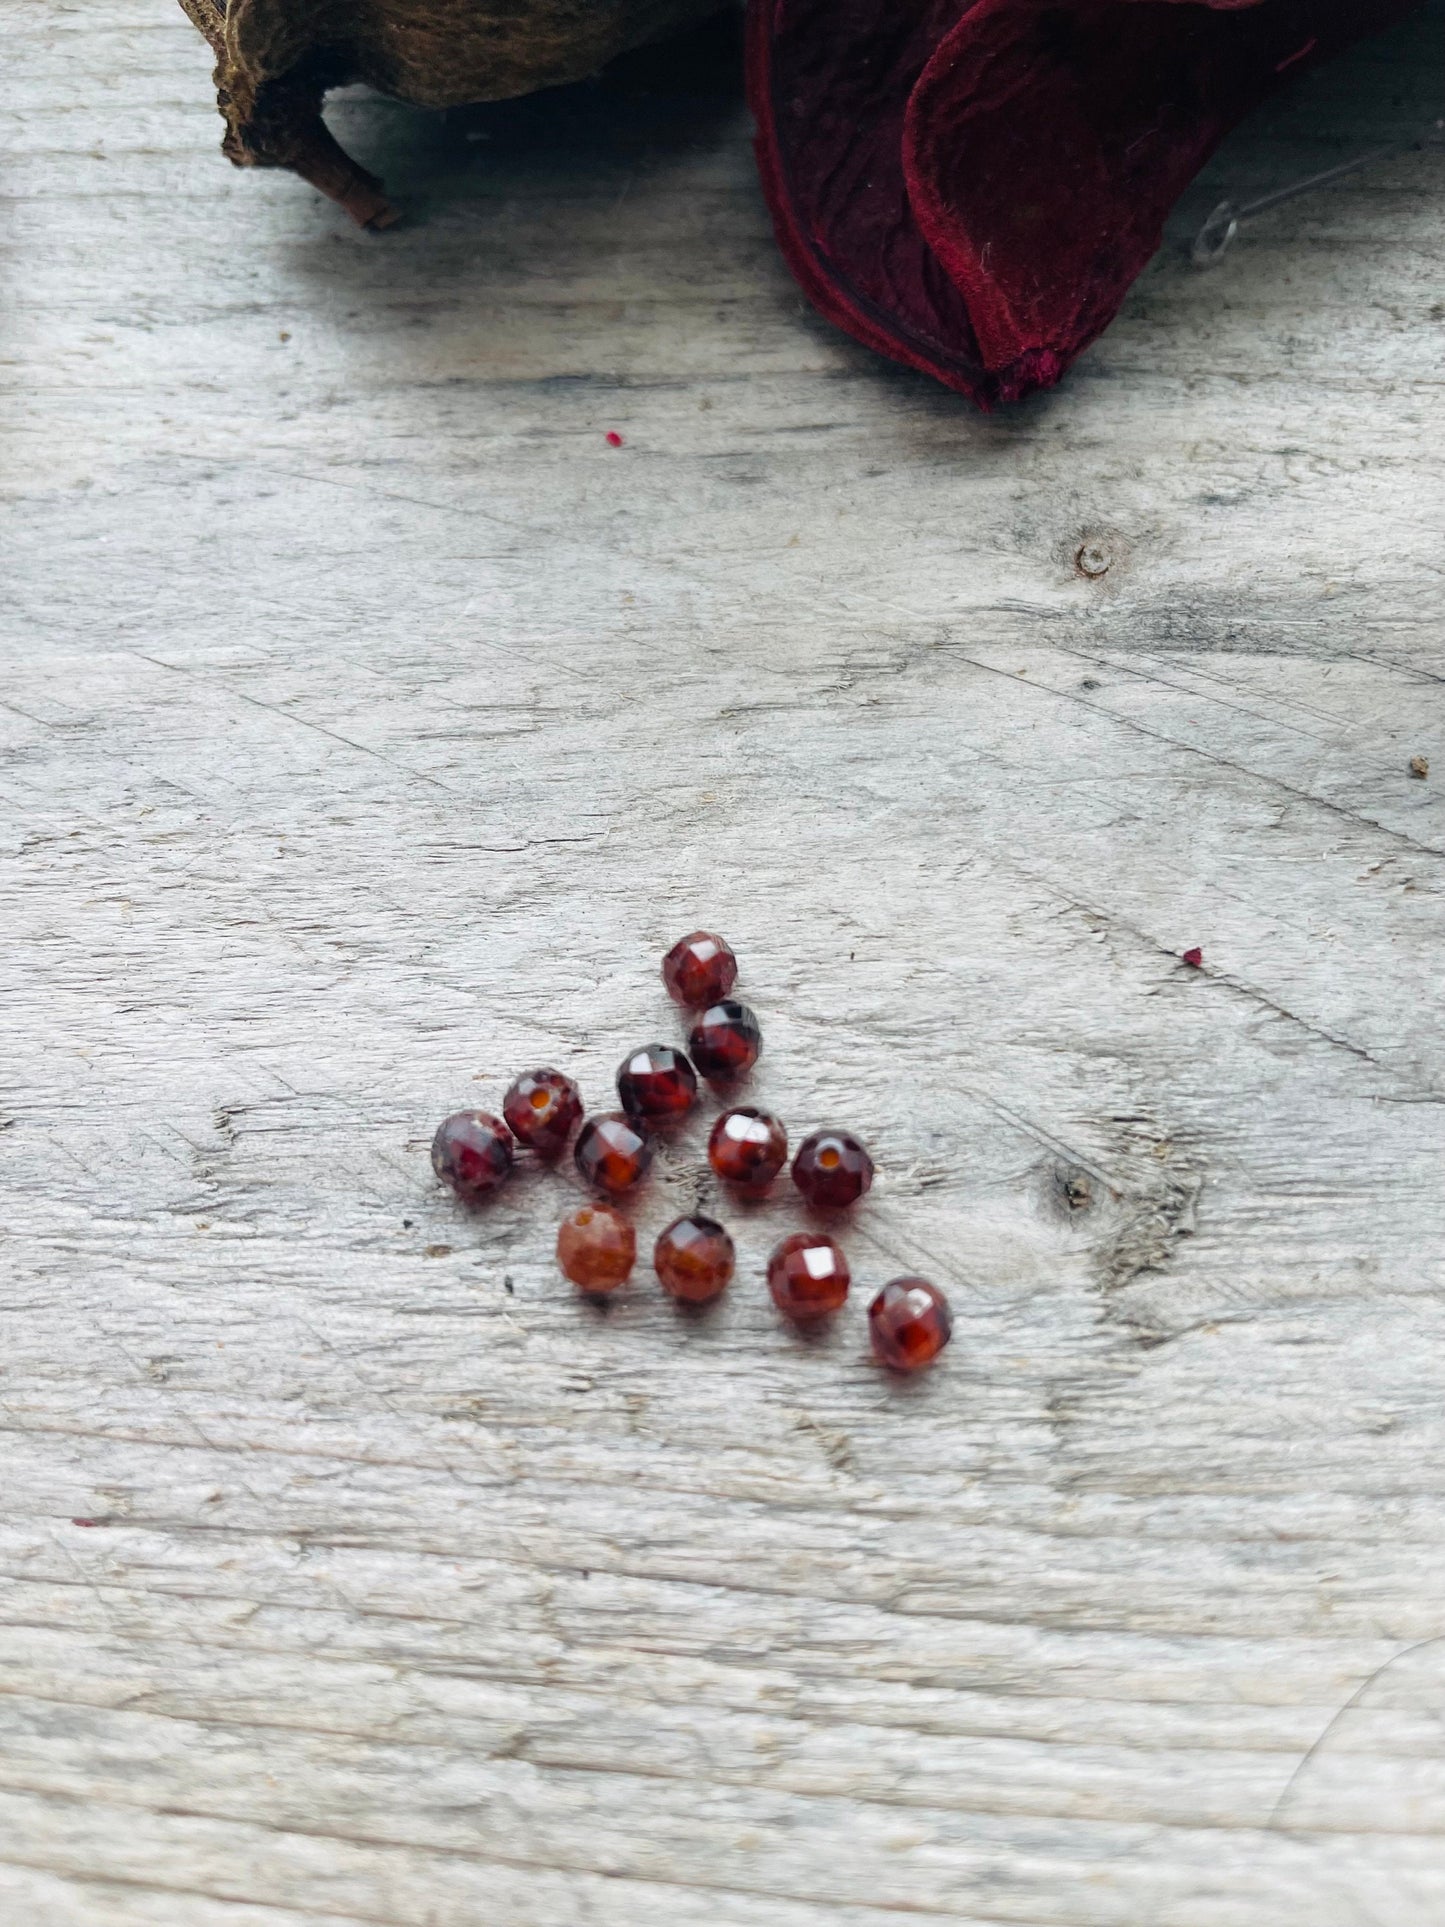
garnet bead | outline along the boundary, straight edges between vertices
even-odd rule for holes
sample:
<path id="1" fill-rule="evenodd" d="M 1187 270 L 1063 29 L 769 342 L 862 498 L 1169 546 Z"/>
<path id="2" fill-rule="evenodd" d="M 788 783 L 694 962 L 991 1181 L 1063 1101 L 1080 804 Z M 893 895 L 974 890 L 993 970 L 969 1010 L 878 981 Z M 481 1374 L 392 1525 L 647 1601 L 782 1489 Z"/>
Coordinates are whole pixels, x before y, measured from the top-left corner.
<path id="1" fill-rule="evenodd" d="M 675 1220 L 659 1235 L 654 1248 L 654 1267 L 664 1288 L 673 1298 L 692 1303 L 704 1303 L 716 1297 L 727 1285 L 734 1270 L 735 1252 L 733 1241 L 723 1226 L 706 1216 L 696 1214 Z"/>
<path id="2" fill-rule="evenodd" d="M 577 1087 L 572 1080 L 554 1069 L 539 1069 L 519 1076 L 507 1092 L 503 1104 L 503 1116 L 517 1140 L 543 1158 L 550 1159 L 559 1156 L 582 1113 L 582 1104 Z"/>
<path id="3" fill-rule="evenodd" d="M 852 1204 L 870 1188 L 874 1173 L 872 1159 L 857 1138 L 845 1131 L 827 1130 L 812 1134 L 800 1147 L 792 1164 L 792 1178 L 808 1203 L 816 1208 L 841 1208 Z"/>
<path id="4" fill-rule="evenodd" d="M 435 1175 L 466 1201 L 475 1202 L 502 1184 L 512 1168 L 513 1148 L 511 1137 L 500 1119 L 479 1111 L 454 1113 L 442 1122 L 434 1137 L 431 1154 Z"/>
<path id="5" fill-rule="evenodd" d="M 951 1337 L 951 1314 L 946 1297 L 933 1283 L 919 1277 L 906 1276 L 890 1281 L 875 1296 L 868 1309 L 869 1332 L 875 1355 L 883 1365 L 901 1372 L 913 1372 L 933 1362 Z"/>
<path id="6" fill-rule="evenodd" d="M 563 1220 L 558 1233 L 556 1249 L 558 1263 L 564 1275 L 584 1292 L 595 1294 L 611 1293 L 627 1280 L 636 1259 L 636 1237 L 633 1227 L 614 1207 L 604 1204 L 583 1204 Z"/>
<path id="7" fill-rule="evenodd" d="M 710 1134 L 707 1155 L 714 1172 L 725 1181 L 741 1188 L 758 1191 L 770 1183 L 781 1169 L 787 1157 L 787 1138 L 783 1126 L 769 1114 L 753 1108 L 741 1107 L 727 1112 L 717 1120 Z"/>
<path id="8" fill-rule="evenodd" d="M 605 1113 L 589 1118 L 579 1134 L 574 1151 L 574 1159 L 578 1170 L 587 1181 L 613 1195 L 620 1195 L 632 1189 L 645 1175 L 652 1161 L 653 1145 L 643 1125 L 621 1113 Z"/>
<path id="9" fill-rule="evenodd" d="M 698 1078 L 684 1053 L 665 1045 L 650 1045 L 630 1054 L 617 1070 L 617 1086 L 622 1106 L 629 1115 L 655 1121 L 678 1118 L 689 1110 L 696 1097 Z"/>
<path id="10" fill-rule="evenodd" d="M 833 1239 L 821 1233 L 803 1232 L 786 1237 L 776 1246 L 768 1261 L 767 1278 L 770 1292 L 779 1310 L 795 1320 L 809 1320 L 837 1311 L 847 1299 L 851 1274 L 845 1253 Z"/>
<path id="11" fill-rule="evenodd" d="M 708 1079 L 727 1080 L 743 1076 L 755 1063 L 761 1051 L 761 1030 L 754 1013 L 740 1002 L 725 999 L 706 1010 L 690 1033 L 689 1052 L 698 1070 Z"/>
<path id="12" fill-rule="evenodd" d="M 709 932 L 697 931 L 679 941 L 667 954 L 662 963 L 662 975 L 666 988 L 675 1001 L 689 1007 L 704 1007 L 725 998 L 736 980 L 737 962 L 733 951 L 723 939 Z"/>

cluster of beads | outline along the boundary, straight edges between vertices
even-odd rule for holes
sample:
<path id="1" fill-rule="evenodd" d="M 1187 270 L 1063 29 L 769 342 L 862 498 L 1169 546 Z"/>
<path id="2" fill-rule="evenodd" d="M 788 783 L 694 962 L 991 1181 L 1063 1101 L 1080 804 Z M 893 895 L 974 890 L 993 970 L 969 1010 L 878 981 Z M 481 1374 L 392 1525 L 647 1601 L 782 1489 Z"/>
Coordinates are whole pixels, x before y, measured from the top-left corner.
<path id="1" fill-rule="evenodd" d="M 576 1083 L 556 1069 L 539 1069 L 519 1076 L 504 1096 L 501 1119 L 475 1110 L 444 1119 L 432 1144 L 435 1174 L 470 1204 L 497 1190 L 512 1170 L 516 1144 L 548 1162 L 559 1160 L 579 1122 L 572 1158 L 584 1181 L 611 1201 L 583 1203 L 563 1220 L 555 1250 L 562 1273 L 584 1293 L 605 1297 L 627 1282 L 637 1258 L 636 1232 L 616 1203 L 633 1193 L 651 1167 L 656 1132 L 686 1116 L 697 1098 L 699 1074 L 726 1093 L 758 1061 L 763 1034 L 753 1011 L 730 996 L 738 973 L 732 948 L 711 932 L 694 932 L 673 947 L 662 962 L 662 978 L 672 998 L 692 1014 L 687 1051 L 655 1043 L 628 1054 L 616 1073 L 620 1110 L 586 1116 Z M 874 1355 L 890 1369 L 910 1373 L 932 1362 L 950 1339 L 951 1319 L 946 1296 L 925 1278 L 901 1277 L 883 1285 L 867 1308 Z M 802 1230 L 784 1238 L 769 1255 L 766 1276 L 773 1302 L 786 1317 L 805 1325 L 836 1313 L 847 1300 L 851 1279 L 847 1256 L 832 1235 Z M 737 1263 L 734 1242 L 724 1226 L 699 1212 L 669 1223 L 654 1243 L 653 1266 L 664 1291 L 680 1302 L 705 1305 L 726 1289 Z M 725 1110 L 712 1127 L 706 1152 L 713 1173 L 742 1197 L 758 1197 L 777 1179 L 788 1159 L 788 1133 L 775 1117 L 751 1106 Z M 819 1212 L 852 1207 L 871 1187 L 875 1166 L 861 1142 L 847 1130 L 825 1129 L 806 1137 L 791 1161 L 791 1180 L 806 1204 Z"/>

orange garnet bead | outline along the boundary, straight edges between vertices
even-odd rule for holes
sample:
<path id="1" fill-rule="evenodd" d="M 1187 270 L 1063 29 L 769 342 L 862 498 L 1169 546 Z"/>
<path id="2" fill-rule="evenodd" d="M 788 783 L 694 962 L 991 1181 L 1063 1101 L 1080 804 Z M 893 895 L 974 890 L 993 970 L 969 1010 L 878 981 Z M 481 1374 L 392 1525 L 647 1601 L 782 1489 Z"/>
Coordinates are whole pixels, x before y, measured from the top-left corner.
<path id="1" fill-rule="evenodd" d="M 654 1043 L 633 1052 L 620 1065 L 617 1074 L 617 1088 L 623 1108 L 629 1115 L 657 1122 L 678 1118 L 686 1113 L 694 1102 L 697 1091 L 697 1077 L 685 1054 L 669 1046 Z"/>
<path id="2" fill-rule="evenodd" d="M 701 1016 L 690 1033 L 688 1049 L 694 1065 L 705 1078 L 725 1082 L 742 1076 L 754 1066 L 761 1051 L 762 1035 L 758 1020 L 750 1008 L 736 1001 L 726 999 L 709 1007 Z"/>
<path id="3" fill-rule="evenodd" d="M 792 1319 L 804 1321 L 834 1313 L 846 1302 L 850 1284 L 850 1270 L 845 1253 L 833 1239 L 822 1233 L 800 1232 L 783 1239 L 772 1252 L 766 1272 L 770 1292 L 779 1310 Z"/>
<path id="4" fill-rule="evenodd" d="M 662 965 L 662 978 L 671 997 L 683 1006 L 700 1007 L 714 1003 L 727 996 L 737 977 L 737 960 L 730 947 L 720 936 L 704 931 L 697 931 L 682 939 L 667 953 Z"/>
<path id="5" fill-rule="evenodd" d="M 476 1202 L 498 1187 L 511 1172 L 513 1157 L 512 1139 L 502 1121 L 488 1114 L 476 1111 L 455 1113 L 444 1120 L 436 1132 L 431 1149 L 432 1164 L 437 1177 L 467 1202 Z"/>
<path id="6" fill-rule="evenodd" d="M 772 1115 L 747 1106 L 726 1111 L 715 1123 L 710 1134 L 707 1155 L 712 1168 L 721 1179 L 742 1189 L 758 1191 L 772 1182 L 787 1159 L 787 1138 L 784 1128 Z"/>
<path id="7" fill-rule="evenodd" d="M 558 1233 L 556 1249 L 558 1263 L 564 1275 L 581 1290 L 594 1295 L 613 1292 L 627 1280 L 636 1258 L 636 1236 L 632 1225 L 613 1207 L 606 1204 L 583 1204 L 563 1220 Z"/>
<path id="8" fill-rule="evenodd" d="M 800 1147 L 792 1165 L 793 1181 L 810 1206 L 821 1209 L 842 1208 L 851 1205 L 870 1188 L 874 1173 L 873 1161 L 858 1139 L 846 1131 L 827 1130 L 812 1134 Z"/>
<path id="9" fill-rule="evenodd" d="M 675 1220 L 658 1237 L 654 1250 L 654 1267 L 665 1290 L 676 1299 L 691 1303 L 706 1303 L 721 1293 L 733 1275 L 735 1259 L 734 1242 L 723 1226 L 699 1213 Z"/>
<path id="10" fill-rule="evenodd" d="M 899 1372 L 914 1372 L 930 1364 L 950 1341 L 952 1324 L 950 1308 L 942 1290 L 921 1277 L 907 1276 L 890 1281 L 876 1294 L 868 1309 L 869 1334 L 875 1355 L 881 1364 Z"/>
<path id="11" fill-rule="evenodd" d="M 606 1113 L 590 1117 L 579 1134 L 574 1150 L 576 1168 L 588 1182 L 611 1195 L 620 1195 L 629 1191 L 643 1179 L 652 1161 L 653 1146 L 644 1126 L 621 1113 Z"/>
<path id="12" fill-rule="evenodd" d="M 559 1156 L 582 1113 L 582 1104 L 576 1084 L 562 1073 L 546 1068 L 523 1074 L 512 1084 L 503 1101 L 503 1116 L 516 1139 L 543 1158 L 550 1159 Z"/>

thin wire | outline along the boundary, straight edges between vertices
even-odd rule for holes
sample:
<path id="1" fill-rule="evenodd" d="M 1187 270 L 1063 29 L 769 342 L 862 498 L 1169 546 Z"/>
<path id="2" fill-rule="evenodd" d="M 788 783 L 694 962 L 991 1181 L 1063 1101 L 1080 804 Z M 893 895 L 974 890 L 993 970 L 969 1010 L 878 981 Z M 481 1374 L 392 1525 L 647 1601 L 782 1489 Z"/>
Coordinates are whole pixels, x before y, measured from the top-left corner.
<path id="1" fill-rule="evenodd" d="M 1241 225 L 1261 213 L 1328 184 L 1353 174 L 1377 162 L 1409 150 L 1418 144 L 1413 141 L 1396 141 L 1370 151 L 1240 206 L 1226 200 L 1215 207 L 1197 232 L 1191 245 L 1190 257 L 1196 267 L 1210 267 L 1220 260 L 1236 239 Z M 1445 126 L 1445 122 L 1436 121 L 1436 129 Z"/>

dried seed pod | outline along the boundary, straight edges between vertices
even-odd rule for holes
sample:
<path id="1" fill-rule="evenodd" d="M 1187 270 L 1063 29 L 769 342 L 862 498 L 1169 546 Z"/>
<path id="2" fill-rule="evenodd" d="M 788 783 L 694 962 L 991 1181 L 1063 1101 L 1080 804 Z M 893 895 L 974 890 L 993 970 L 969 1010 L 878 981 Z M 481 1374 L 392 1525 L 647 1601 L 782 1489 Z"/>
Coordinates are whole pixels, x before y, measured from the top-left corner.
<path id="1" fill-rule="evenodd" d="M 401 100 L 438 108 L 508 98 L 586 78 L 622 52 L 701 20 L 716 11 L 718 0 L 362 0 L 340 7 L 332 0 L 181 0 L 181 5 L 215 50 L 218 103 L 227 127 L 222 149 L 236 165 L 288 167 L 340 203 L 361 226 L 385 227 L 396 218 L 379 181 L 351 159 L 328 132 L 320 113 L 326 92 L 337 86 L 360 81 Z"/>

